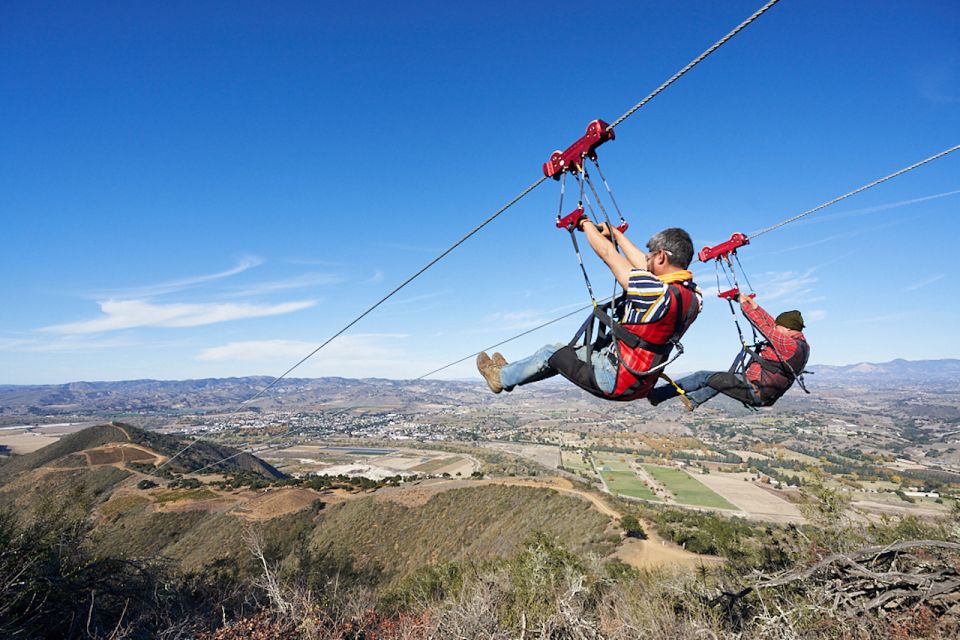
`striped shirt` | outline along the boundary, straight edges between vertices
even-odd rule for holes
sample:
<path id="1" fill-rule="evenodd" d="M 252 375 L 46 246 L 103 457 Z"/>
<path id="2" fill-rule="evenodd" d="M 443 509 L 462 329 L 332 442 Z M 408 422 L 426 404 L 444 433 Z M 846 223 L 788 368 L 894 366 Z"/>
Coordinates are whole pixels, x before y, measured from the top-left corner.
<path id="1" fill-rule="evenodd" d="M 647 324 L 657 322 L 665 316 L 670 309 L 671 296 L 667 296 L 668 284 L 683 281 L 692 280 L 692 273 L 687 270 L 681 270 L 660 276 L 656 276 L 647 270 L 635 269 L 630 272 L 624 311 L 621 320 L 622 324 Z M 702 298 L 698 289 L 696 293 L 698 307 L 702 305 Z"/>

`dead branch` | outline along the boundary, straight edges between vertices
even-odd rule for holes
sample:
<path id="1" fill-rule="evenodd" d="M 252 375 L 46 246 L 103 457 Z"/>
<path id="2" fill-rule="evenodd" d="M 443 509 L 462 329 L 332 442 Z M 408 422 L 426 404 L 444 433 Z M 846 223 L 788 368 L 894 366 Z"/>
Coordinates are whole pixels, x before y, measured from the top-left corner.
<path id="1" fill-rule="evenodd" d="M 851 553 L 832 554 L 807 567 L 792 570 L 764 579 L 759 577 L 755 583 L 735 592 L 724 592 L 710 601 L 711 605 L 723 604 L 730 608 L 751 592 L 788 587 L 805 590 L 819 588 L 828 602 L 832 601 L 833 608 L 850 616 L 880 609 L 897 611 L 924 604 L 936 611 L 945 612 L 960 603 L 960 574 L 955 563 L 942 556 L 960 551 L 960 544 L 941 540 L 909 540 L 886 545 L 867 547 Z M 911 552 L 918 550 L 941 552 L 924 554 L 922 558 Z"/>

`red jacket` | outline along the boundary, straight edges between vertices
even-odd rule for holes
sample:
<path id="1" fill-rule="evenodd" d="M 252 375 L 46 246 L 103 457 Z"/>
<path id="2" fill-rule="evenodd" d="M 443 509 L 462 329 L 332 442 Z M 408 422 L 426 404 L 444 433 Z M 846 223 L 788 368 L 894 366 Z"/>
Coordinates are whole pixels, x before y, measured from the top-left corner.
<path id="1" fill-rule="evenodd" d="M 761 307 L 744 302 L 740 305 L 744 314 L 764 336 L 770 344 L 764 344 L 758 354 L 762 359 L 775 364 L 783 370 L 780 359 L 791 362 L 794 374 L 799 374 L 805 365 L 809 350 L 805 337 L 802 332 L 789 334 L 777 325 L 773 317 Z M 759 362 L 753 361 L 746 367 L 745 376 L 757 389 L 763 401 L 772 402 L 779 398 L 793 384 L 793 378 L 789 371 L 777 372 L 766 369 Z M 801 348 L 804 353 L 797 353 Z"/>
<path id="2" fill-rule="evenodd" d="M 700 310 L 700 304 L 691 281 L 684 281 L 689 282 L 689 286 L 669 281 L 665 295 L 671 296 L 670 305 L 666 314 L 657 322 L 638 324 L 623 324 L 624 329 L 653 345 L 669 345 L 672 338 L 679 339 L 696 318 Z M 645 397 L 656 383 L 659 373 L 638 377 L 633 373 L 643 373 L 663 363 L 669 356 L 669 349 L 660 354 L 640 346 L 633 349 L 621 340 L 619 344 L 620 360 L 616 384 L 611 396 L 624 400 L 631 400 Z"/>

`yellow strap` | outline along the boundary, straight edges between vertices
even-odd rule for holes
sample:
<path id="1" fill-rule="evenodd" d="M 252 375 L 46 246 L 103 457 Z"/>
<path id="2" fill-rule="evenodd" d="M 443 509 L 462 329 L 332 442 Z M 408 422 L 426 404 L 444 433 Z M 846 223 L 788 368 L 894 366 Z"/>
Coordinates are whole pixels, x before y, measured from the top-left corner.
<path id="1" fill-rule="evenodd" d="M 686 395 L 685 390 L 681 387 L 671 378 L 665 373 L 661 371 L 660 376 L 673 386 L 677 391 L 679 395 Z"/>

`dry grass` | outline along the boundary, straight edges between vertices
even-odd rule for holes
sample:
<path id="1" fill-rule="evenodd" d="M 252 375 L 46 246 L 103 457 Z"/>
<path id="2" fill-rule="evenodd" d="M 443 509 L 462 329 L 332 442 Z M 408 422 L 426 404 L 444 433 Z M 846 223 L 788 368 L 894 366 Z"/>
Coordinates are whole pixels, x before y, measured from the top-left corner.
<path id="1" fill-rule="evenodd" d="M 198 489 L 175 489 L 156 492 L 150 495 L 156 503 L 161 504 L 180 501 L 196 501 L 216 499 L 220 497 L 216 492 L 203 488 Z"/>
<path id="2" fill-rule="evenodd" d="M 106 517 L 112 517 L 138 507 L 151 504 L 151 500 L 145 496 L 136 494 L 125 494 L 112 497 L 109 501 L 100 507 L 100 514 Z"/>
<path id="3" fill-rule="evenodd" d="M 258 495 L 234 508 L 230 513 L 249 520 L 267 520 L 298 512 L 309 507 L 315 502 L 321 499 L 321 494 L 310 489 L 297 487 L 292 487 L 272 490 Z"/>
<path id="4" fill-rule="evenodd" d="M 133 445 L 120 444 L 118 445 L 109 445 L 87 450 L 83 452 L 88 458 L 91 465 L 115 464 L 126 462 L 152 462 L 158 459 L 157 454 L 147 449 Z"/>

